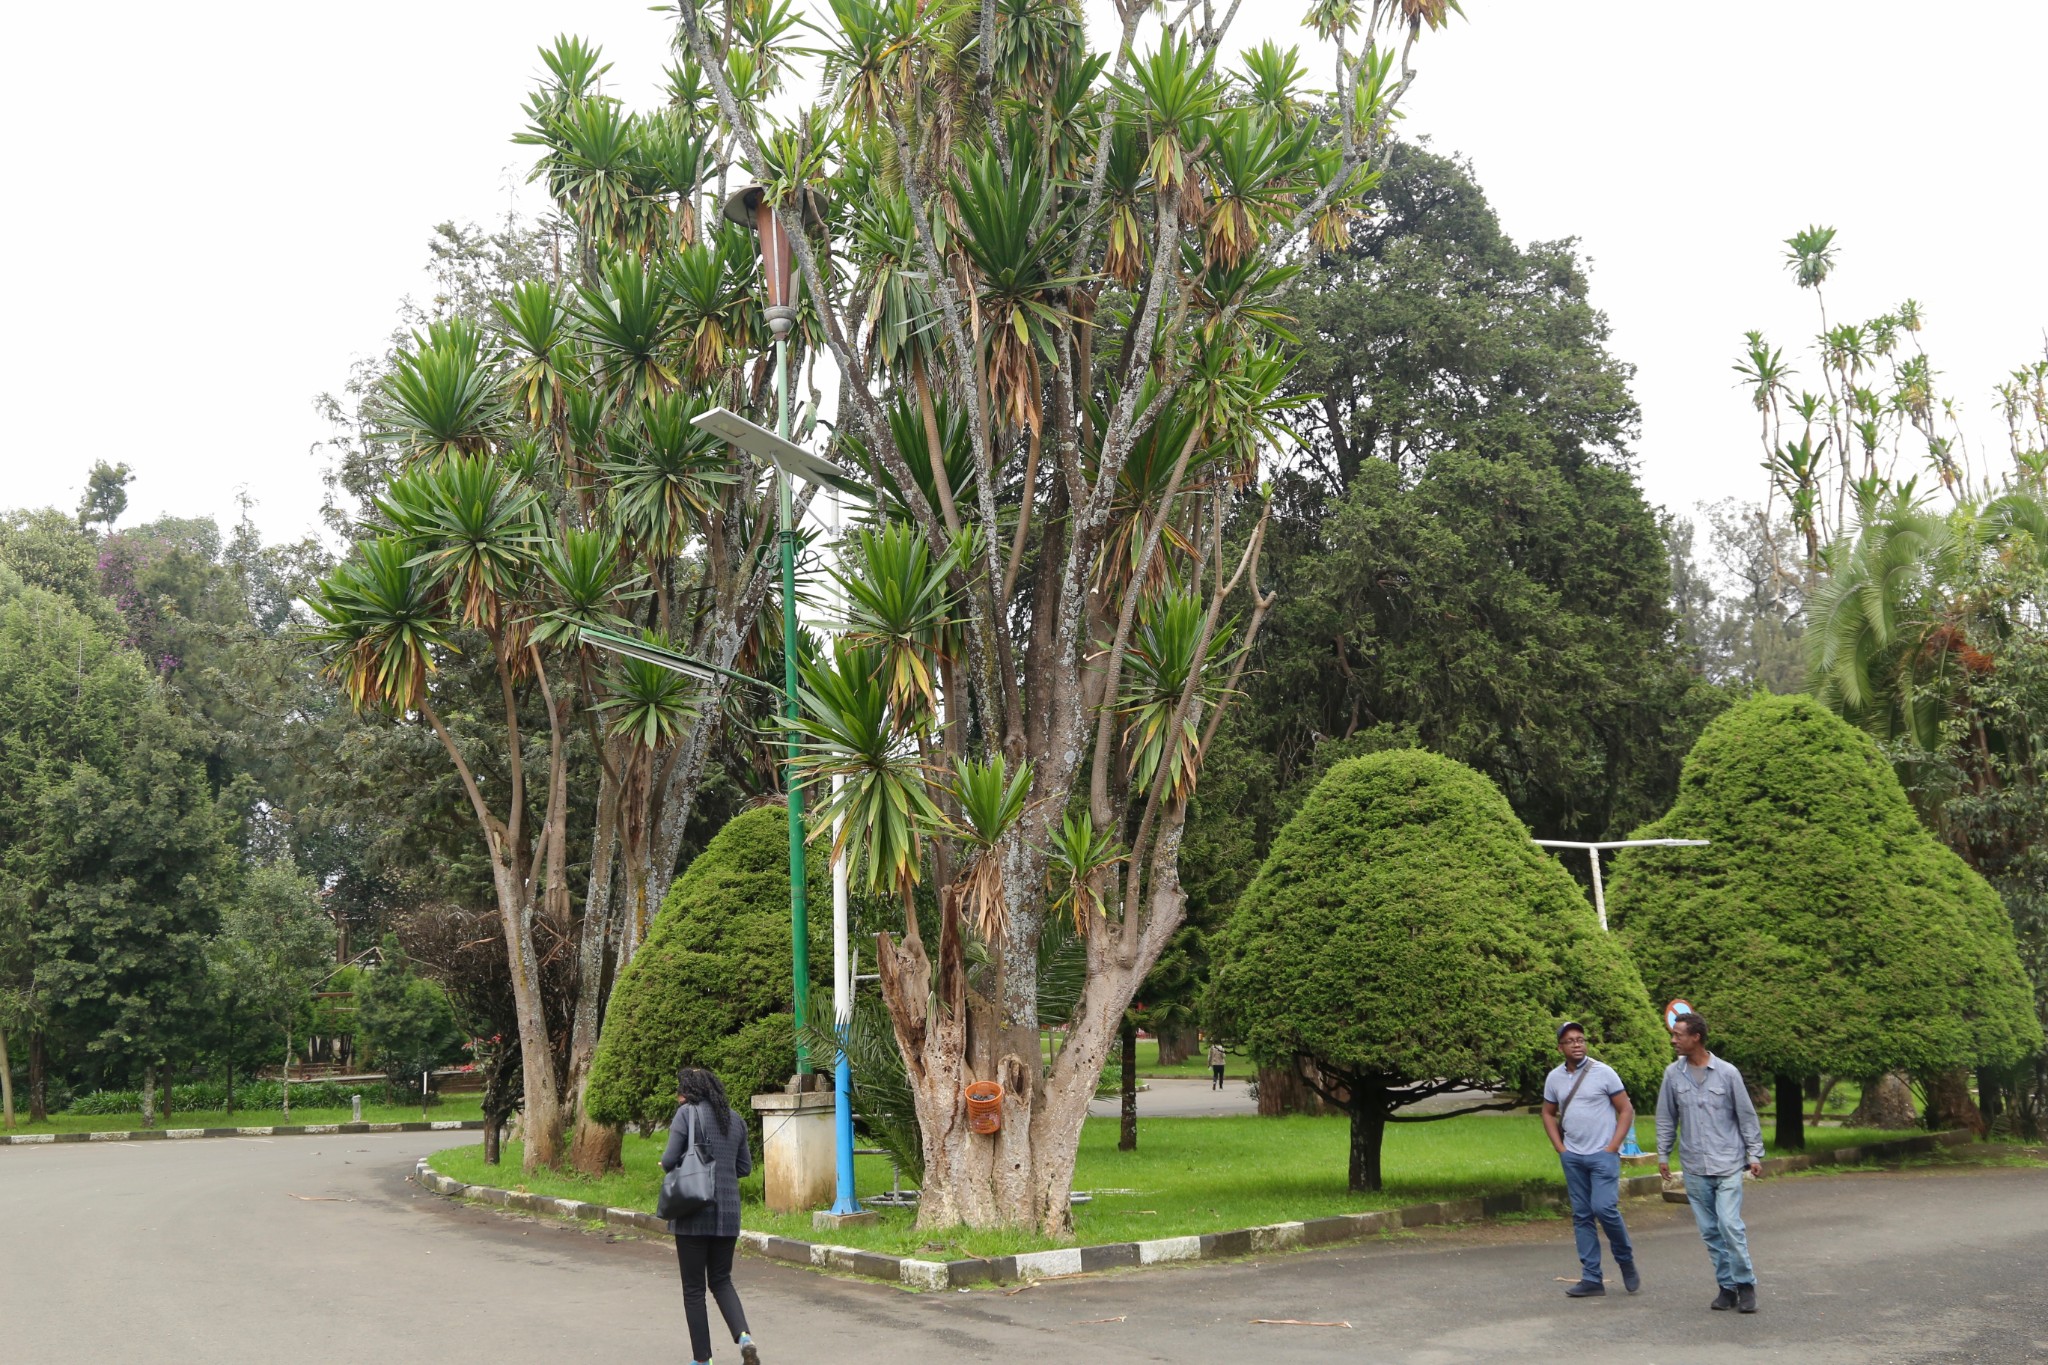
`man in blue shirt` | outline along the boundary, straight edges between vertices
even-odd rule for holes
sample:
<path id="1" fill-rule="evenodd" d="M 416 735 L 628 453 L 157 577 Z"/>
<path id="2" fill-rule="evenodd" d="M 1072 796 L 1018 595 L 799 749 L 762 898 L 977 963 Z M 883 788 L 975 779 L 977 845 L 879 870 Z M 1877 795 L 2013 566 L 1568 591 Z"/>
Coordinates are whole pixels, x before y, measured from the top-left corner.
<path id="1" fill-rule="evenodd" d="M 1572 1210 L 1575 1238 L 1582 1265 L 1582 1278 L 1565 1291 L 1567 1297 L 1584 1298 L 1605 1295 L 1598 1228 L 1604 1228 L 1627 1292 L 1636 1293 L 1641 1284 L 1629 1235 L 1619 1211 L 1620 1149 L 1633 1130 L 1635 1111 L 1621 1079 L 1611 1067 L 1588 1056 L 1585 1029 L 1574 1020 L 1561 1025 L 1556 1039 L 1565 1061 L 1550 1072 L 1545 1083 L 1542 1110 L 1546 1131 L 1561 1160 Z"/>
<path id="2" fill-rule="evenodd" d="M 1756 1312 L 1755 1278 L 1741 1213 L 1744 1176 L 1760 1177 L 1764 1152 L 1759 1120 L 1739 1069 L 1707 1051 L 1707 1024 L 1698 1013 L 1679 1014 L 1670 1033 L 1677 1059 L 1665 1071 L 1657 1105 L 1657 1147 L 1660 1172 L 1668 1177 L 1675 1132 L 1688 1198 L 1714 1265 L 1720 1292 L 1709 1307 L 1718 1311 L 1733 1307 L 1743 1314 Z"/>

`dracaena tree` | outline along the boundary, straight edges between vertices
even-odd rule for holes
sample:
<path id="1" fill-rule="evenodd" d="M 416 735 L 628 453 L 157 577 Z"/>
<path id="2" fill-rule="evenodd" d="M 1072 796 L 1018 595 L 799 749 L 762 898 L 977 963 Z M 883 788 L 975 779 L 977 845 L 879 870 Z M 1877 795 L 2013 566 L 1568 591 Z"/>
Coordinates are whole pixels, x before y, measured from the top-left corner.
<path id="1" fill-rule="evenodd" d="M 1980 440 L 1974 459 L 1958 399 L 1943 390 L 1922 339 L 1927 317 L 1912 298 L 1868 321 L 1844 321 L 1827 310 L 1826 289 L 1838 266 L 1837 230 L 1816 224 L 1785 238 L 1784 266 L 1799 288 L 1813 292 L 1819 327 L 1803 357 L 1789 357 L 1758 331 L 1748 331 L 1734 369 L 1757 414 L 1768 487 L 1763 525 L 1767 530 L 1780 500 L 1801 544 L 1772 552 L 1789 561 L 1778 578 L 1807 586 L 1836 571 L 1828 553 L 1899 502 L 1914 503 L 1920 482 L 1958 508 L 1994 496 L 2008 483 L 2038 484 L 2048 472 L 2048 361 L 2027 362 L 1995 388 L 2006 429 L 2009 467 L 2000 467 L 1994 444 Z M 1804 387 L 1801 360 L 1819 388 Z"/>
<path id="2" fill-rule="evenodd" d="M 632 956 L 673 878 L 695 798 L 720 736 L 748 738 L 725 682 L 704 683 L 589 648 L 583 627 L 632 632 L 741 673 L 770 647 L 772 483 L 692 423 L 714 405 L 752 411 L 764 395 L 758 273 L 749 236 L 713 213 L 730 141 L 713 126 L 701 72 L 687 59 L 671 71 L 671 104 L 652 114 L 635 114 L 598 90 L 605 67 L 594 46 L 564 38 L 541 54 L 546 68 L 518 141 L 540 149 L 534 175 L 555 199 L 570 247 L 551 272 L 504 284 L 482 315 L 435 321 L 399 349 L 363 413 L 380 448 L 352 553 L 315 595 L 330 672 L 355 704 L 429 731 L 445 751 L 485 847 L 511 978 L 523 1064 L 528 1166 L 560 1164 L 572 1117 L 577 1128 L 565 1155 L 590 1173 L 618 1164 L 619 1129 L 588 1120 L 582 1100 L 611 982 Z M 770 53 L 788 27 L 749 13 L 724 53 L 750 95 L 772 89 L 780 64 Z M 572 1017 L 550 1019 L 539 970 L 543 938 L 573 943 L 577 984 Z M 595 770 L 594 817 L 580 817 L 571 772 Z"/>
<path id="3" fill-rule="evenodd" d="M 923 1133 L 923 1225 L 1070 1227 L 1068 1193 L 1085 1109 L 1126 1008 L 1184 916 L 1176 861 L 1190 794 L 1271 596 L 1260 589 L 1261 468 L 1285 433 L 1289 332 L 1276 298 L 1367 209 L 1422 35 L 1448 21 L 1452 0 L 1317 4 L 1308 20 L 1336 65 L 1330 90 L 1310 91 L 1298 50 L 1258 49 L 1233 69 L 1220 56 L 1236 7 L 1117 0 L 1117 28 L 1098 52 L 1072 0 L 834 0 L 819 22 L 820 84 L 769 115 L 745 33 L 787 10 L 758 0 L 683 0 L 678 11 L 681 58 L 709 98 L 691 112 L 767 195 L 794 242 L 802 287 L 796 363 L 830 367 L 839 409 L 829 454 L 876 488 L 874 522 L 838 547 L 845 631 L 804 670 L 801 775 L 813 788 L 812 839 L 836 845 L 869 892 L 901 899 L 901 927 L 876 943 L 882 987 Z M 1040 1018 L 1039 948 L 1062 916 L 1085 940 L 1088 974 L 1070 1018 Z M 960 1093 L 975 1079 L 1001 1082 L 1003 1125 L 992 1138 L 969 1133 Z M 1064 1025 L 1062 1050 L 1042 1069 L 1040 1025 Z"/>

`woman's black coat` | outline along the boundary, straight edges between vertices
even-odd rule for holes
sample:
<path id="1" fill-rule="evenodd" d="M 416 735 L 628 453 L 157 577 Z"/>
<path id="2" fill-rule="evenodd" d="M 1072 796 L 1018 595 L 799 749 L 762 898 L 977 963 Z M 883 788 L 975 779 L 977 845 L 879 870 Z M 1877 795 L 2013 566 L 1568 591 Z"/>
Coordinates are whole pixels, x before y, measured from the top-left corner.
<path id="1" fill-rule="evenodd" d="M 740 1231 L 741 1205 L 738 1180 L 752 1171 L 746 1124 L 736 1111 L 729 1111 L 725 1131 L 721 1132 L 716 1114 L 707 1103 L 679 1105 L 670 1125 L 669 1140 L 660 1164 L 664 1173 L 676 1167 L 688 1145 L 691 1114 L 694 1109 L 696 1141 L 711 1154 L 715 1167 L 716 1203 L 683 1218 L 668 1220 L 668 1232 L 679 1236 L 737 1237 Z"/>

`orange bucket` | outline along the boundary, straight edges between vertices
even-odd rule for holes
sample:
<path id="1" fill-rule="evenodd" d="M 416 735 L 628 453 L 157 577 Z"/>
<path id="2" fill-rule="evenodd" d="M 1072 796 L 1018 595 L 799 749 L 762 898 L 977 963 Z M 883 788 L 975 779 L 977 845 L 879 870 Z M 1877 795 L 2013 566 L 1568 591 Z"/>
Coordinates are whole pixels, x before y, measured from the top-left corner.
<path id="1" fill-rule="evenodd" d="M 991 1081 L 980 1081 L 967 1085 L 964 1091 L 970 1130 L 975 1133 L 986 1135 L 996 1133 L 1001 1127 L 1001 1104 L 1004 1092 L 1001 1084 Z"/>

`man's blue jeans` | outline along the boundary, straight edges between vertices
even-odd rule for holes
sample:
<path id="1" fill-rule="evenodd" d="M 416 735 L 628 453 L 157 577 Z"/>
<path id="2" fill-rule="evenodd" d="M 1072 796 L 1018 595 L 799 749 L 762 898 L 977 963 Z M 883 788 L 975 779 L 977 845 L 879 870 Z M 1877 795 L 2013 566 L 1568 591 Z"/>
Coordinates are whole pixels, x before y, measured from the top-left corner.
<path id="1" fill-rule="evenodd" d="M 1717 1284 L 1728 1290 L 1755 1282 L 1741 1209 L 1745 1173 L 1740 1170 L 1725 1175 L 1709 1176 L 1685 1172 L 1683 1178 L 1697 1225 L 1713 1260 Z"/>
<path id="2" fill-rule="evenodd" d="M 1602 1281 L 1602 1261 L 1596 1226 L 1604 1227 L 1617 1265 L 1628 1265 L 1634 1262 L 1633 1247 L 1618 1208 L 1618 1181 L 1621 1162 L 1617 1154 L 1603 1151 L 1595 1154 L 1563 1153 L 1561 1157 L 1572 1213 L 1576 1245 L 1582 1264 L 1582 1279 L 1596 1284 Z"/>

